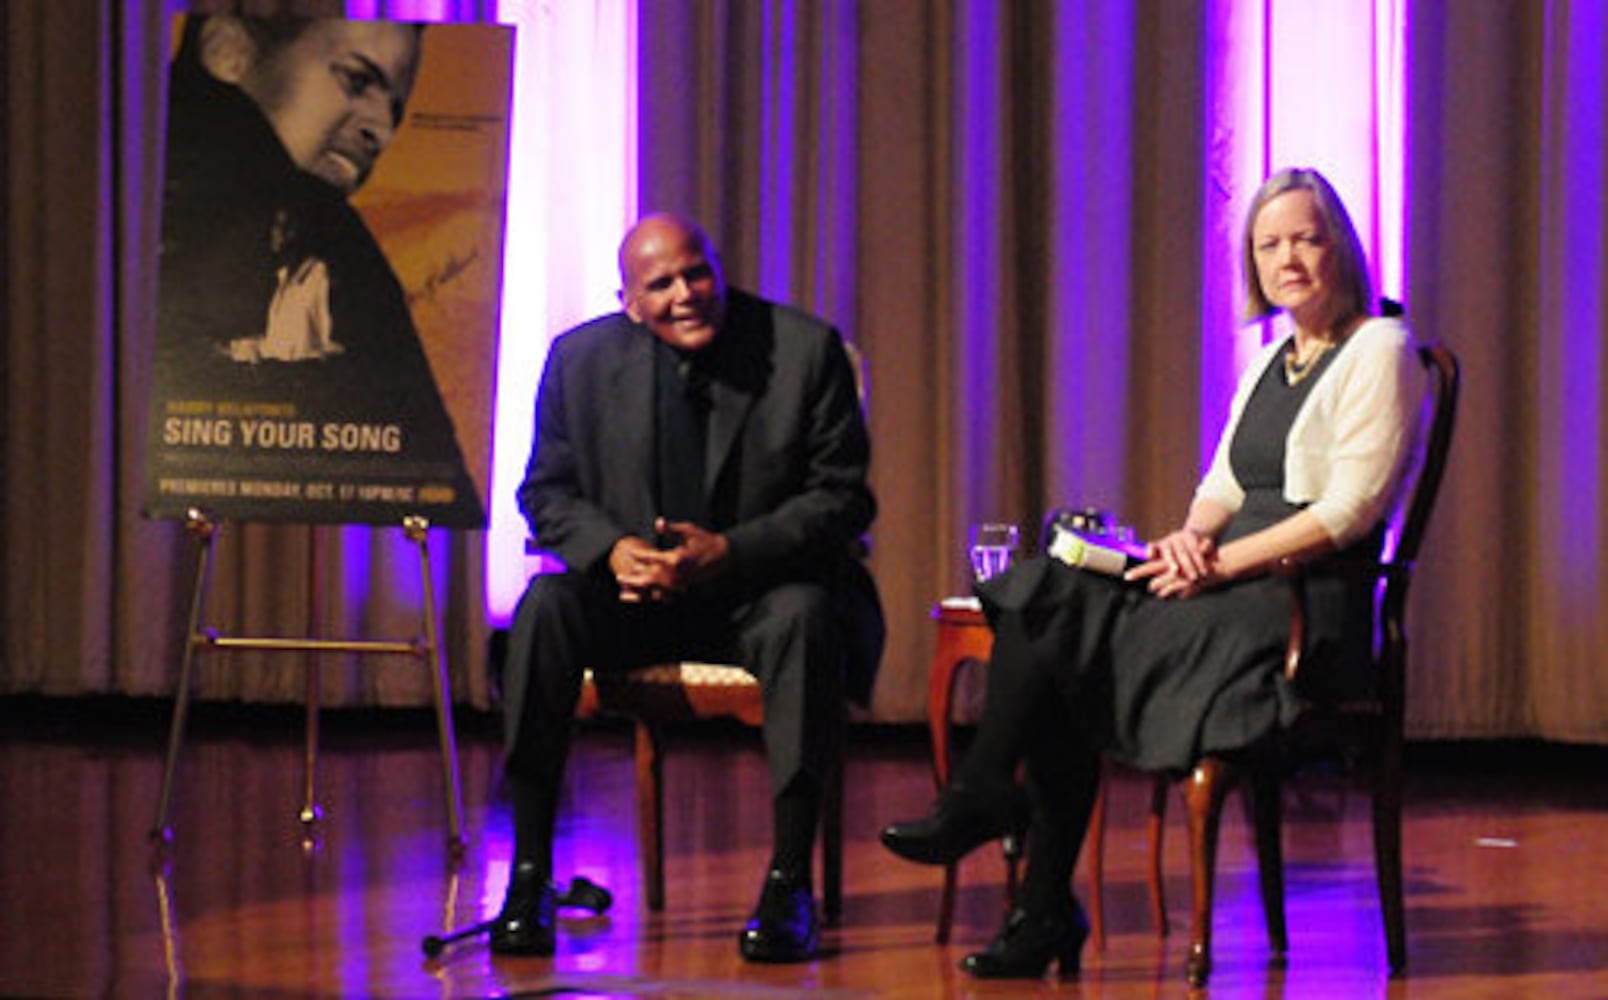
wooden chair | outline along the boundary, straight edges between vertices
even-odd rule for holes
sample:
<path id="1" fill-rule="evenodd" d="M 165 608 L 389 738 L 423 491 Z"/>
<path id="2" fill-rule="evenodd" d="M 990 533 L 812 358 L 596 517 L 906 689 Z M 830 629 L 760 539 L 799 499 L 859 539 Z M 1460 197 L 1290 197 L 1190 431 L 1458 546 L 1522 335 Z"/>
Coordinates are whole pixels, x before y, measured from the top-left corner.
<path id="1" fill-rule="evenodd" d="M 1366 699 L 1312 710 L 1300 723 L 1283 753 L 1203 758 L 1182 781 L 1190 840 L 1192 910 L 1191 935 L 1186 971 L 1191 986 L 1204 986 L 1210 974 L 1215 863 L 1221 809 L 1227 792 L 1243 776 L 1247 781 L 1266 925 L 1271 948 L 1281 960 L 1287 949 L 1281 845 L 1281 774 L 1314 751 L 1344 749 L 1356 752 L 1371 777 L 1375 859 L 1389 970 L 1394 977 L 1404 971 L 1407 959 L 1401 849 L 1402 761 L 1408 642 L 1405 617 L 1410 578 L 1440 487 L 1454 429 L 1460 385 L 1460 365 L 1450 350 L 1438 344 L 1418 348 L 1430 385 L 1430 416 L 1423 462 L 1400 515 L 1395 551 L 1377 562 L 1319 560 L 1287 571 L 1292 599 L 1292 624 L 1284 672 L 1293 681 L 1303 666 L 1305 647 L 1305 581 L 1321 576 L 1371 580 L 1381 589 L 1376 618 L 1376 690 Z M 1159 776 L 1151 804 L 1151 872 L 1160 872 L 1167 776 Z M 1104 828 L 1096 822 L 1091 830 L 1091 863 L 1098 865 Z M 1152 893 L 1160 893 L 1159 877 L 1152 876 Z"/>

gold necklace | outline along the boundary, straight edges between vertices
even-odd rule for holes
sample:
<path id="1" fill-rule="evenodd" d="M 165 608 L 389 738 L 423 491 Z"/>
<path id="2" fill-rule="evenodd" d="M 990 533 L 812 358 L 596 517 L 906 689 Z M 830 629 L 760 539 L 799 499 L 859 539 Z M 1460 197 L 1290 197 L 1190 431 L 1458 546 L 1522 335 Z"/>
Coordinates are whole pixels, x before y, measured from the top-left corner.
<path id="1" fill-rule="evenodd" d="M 1285 352 L 1283 360 L 1287 384 L 1294 386 L 1309 376 L 1317 363 L 1335 344 L 1331 341 L 1321 341 L 1319 345 L 1305 361 L 1297 362 L 1294 342 L 1289 350 Z"/>

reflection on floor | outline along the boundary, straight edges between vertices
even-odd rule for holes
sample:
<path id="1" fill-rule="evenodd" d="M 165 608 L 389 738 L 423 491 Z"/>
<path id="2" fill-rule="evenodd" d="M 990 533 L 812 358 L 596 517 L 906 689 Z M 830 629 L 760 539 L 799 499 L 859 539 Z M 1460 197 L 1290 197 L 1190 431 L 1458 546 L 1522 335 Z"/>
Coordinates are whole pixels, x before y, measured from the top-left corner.
<path id="1" fill-rule="evenodd" d="M 991 848 L 966 861 L 953 944 L 932 943 L 940 873 L 894 860 L 875 841 L 881 823 L 925 810 L 932 795 L 924 741 L 917 730 L 856 732 L 848 774 L 845 920 L 818 961 L 798 966 L 749 966 L 736 955 L 736 934 L 754 901 L 770 841 L 765 775 L 754 733 L 732 727 L 673 733 L 666 770 L 667 908 L 652 915 L 641 894 L 628 733 L 605 725 L 584 731 L 568 776 L 558 875 L 582 875 L 610 888 L 615 901 L 607 915 L 566 917 L 554 960 L 493 960 L 476 937 L 427 959 L 420 943 L 494 914 L 508 876 L 509 828 L 494 719 L 459 720 L 469 847 L 457 865 L 449 858 L 432 717 L 413 713 L 327 713 L 320 785 L 325 818 L 312 845 L 300 843 L 301 747 L 300 712 L 201 706 L 181 763 L 173 814 L 176 840 L 164 863 L 146 844 L 160 778 L 167 705 L 0 699 L 0 996 L 470 997 L 555 995 L 640 997 L 981 996 L 1180 997 L 1188 891 L 1181 809 L 1175 808 L 1167 846 L 1172 936 L 1159 939 L 1150 924 L 1143 880 L 1145 784 L 1120 774 L 1113 788 L 1107 863 L 1108 946 L 1086 955 L 1081 979 L 1062 983 L 972 983 L 954 969 L 958 958 L 989 939 L 1002 907 L 1003 864 Z M 1386 985 L 1365 800 L 1341 774 L 1309 774 L 1288 788 L 1286 858 L 1291 950 L 1286 968 L 1269 963 L 1248 833 L 1231 807 L 1222 841 L 1213 997 L 1571 997 L 1608 995 L 1608 865 L 1597 846 L 1608 836 L 1602 748 L 1415 747 L 1408 791 L 1407 861 L 1410 979 Z"/>

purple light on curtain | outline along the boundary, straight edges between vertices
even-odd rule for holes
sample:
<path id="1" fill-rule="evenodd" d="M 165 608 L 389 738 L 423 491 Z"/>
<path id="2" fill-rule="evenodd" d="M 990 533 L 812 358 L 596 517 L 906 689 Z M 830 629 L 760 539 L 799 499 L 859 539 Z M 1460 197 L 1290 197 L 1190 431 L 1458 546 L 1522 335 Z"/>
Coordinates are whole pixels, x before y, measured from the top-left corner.
<path id="1" fill-rule="evenodd" d="M 792 212 L 798 187 L 795 179 L 796 143 L 799 97 L 799 17 L 796 0 L 783 0 L 764 4 L 761 17 L 761 63 L 765 68 L 761 83 L 760 156 L 762 165 L 759 204 L 757 292 L 787 302 L 796 294 L 791 282 L 792 262 L 791 246 L 796 229 Z"/>
<path id="2" fill-rule="evenodd" d="M 811 4 L 807 11 L 795 0 L 765 5 L 761 11 L 758 232 L 756 290 L 771 298 L 801 304 L 843 328 L 856 311 L 856 262 L 853 252 L 858 182 L 855 167 L 858 116 L 854 83 L 858 44 L 855 0 L 829 0 Z M 801 245 L 815 248 L 808 258 L 799 253 Z"/>
<path id="3" fill-rule="evenodd" d="M 1400 295 L 1399 287 L 1388 290 L 1381 285 L 1381 262 L 1388 253 L 1380 237 L 1386 210 L 1395 212 L 1393 231 L 1400 233 L 1402 168 L 1399 152 L 1402 141 L 1401 94 L 1390 93 L 1390 81 L 1402 79 L 1399 61 L 1404 23 L 1398 0 L 1373 0 L 1365 5 L 1354 0 L 1288 0 L 1269 7 L 1266 112 L 1269 138 L 1264 173 L 1287 166 L 1313 166 L 1325 174 L 1346 202 L 1370 260 L 1376 288 Z M 1389 247 L 1388 256 L 1399 265 L 1401 246 Z M 1397 150 L 1394 162 L 1382 158 L 1387 149 Z"/>
<path id="4" fill-rule="evenodd" d="M 859 32 L 858 0 L 827 0 L 821 4 L 822 48 L 821 92 L 814 103 L 820 121 L 815 133 L 816 180 L 811 186 L 809 225 L 814 226 L 816 255 L 812 263 L 810 301 L 813 307 L 853 338 L 856 332 L 847 330 L 850 320 L 857 315 L 859 263 L 856 253 L 858 214 L 859 177 L 856 169 L 859 139 L 858 90 Z"/>
<path id="5" fill-rule="evenodd" d="M 1210 0 L 1205 16 L 1206 134 L 1203 145 L 1206 152 L 1203 216 L 1199 454 L 1202 467 L 1209 461 L 1227 411 L 1238 371 L 1261 340 L 1260 330 L 1244 330 L 1239 319 L 1242 302 L 1239 244 L 1244 213 L 1254 191 L 1266 173 L 1268 155 L 1266 6 L 1234 0 Z"/>
<path id="6" fill-rule="evenodd" d="M 497 19 L 497 0 L 346 0 L 346 18 L 388 18 L 394 21 L 425 21 L 429 23 L 491 23 Z"/>
<path id="7" fill-rule="evenodd" d="M 1130 92 L 1135 52 L 1135 5 L 1129 0 L 1082 0 L 1060 5 L 1054 14 L 1053 43 L 1060 69 L 1055 75 L 1049 148 L 1053 223 L 1048 227 L 1050 295 L 1049 363 L 1055 377 L 1049 380 L 1043 405 L 1056 454 L 1045 489 L 1058 502 L 1073 501 L 1121 510 L 1128 506 L 1121 492 L 1126 476 L 1124 436 L 1109 432 L 1111 415 L 1126 412 L 1129 357 L 1125 310 L 1132 284 L 1133 129 L 1127 101 L 1112 97 Z"/>
<path id="8" fill-rule="evenodd" d="M 1552 329 L 1572 332 L 1564 337 L 1541 336 L 1539 366 L 1541 523 L 1548 564 L 1558 576 L 1562 592 L 1580 594 L 1582 614 L 1595 613 L 1602 569 L 1602 495 L 1603 431 L 1602 390 L 1603 338 L 1608 325 L 1604 288 L 1608 259 L 1603 236 L 1608 227 L 1603 185 L 1608 111 L 1608 23 L 1602 2 L 1550 0 L 1544 49 L 1554 69 L 1545 76 L 1542 128 L 1561 153 L 1542 170 L 1541 322 Z"/>
<path id="9" fill-rule="evenodd" d="M 636 214 L 636 32 L 638 9 L 634 0 L 570 0 L 559 4 L 523 0 L 499 5 L 499 21 L 517 25 L 501 330 L 496 401 L 490 522 L 485 549 L 487 614 L 493 625 L 506 624 L 533 568 L 524 553 L 526 526 L 513 498 L 531 448 L 535 392 L 550 342 L 556 334 L 585 319 L 617 308 L 618 277 L 615 254 L 619 238 Z"/>
<path id="10" fill-rule="evenodd" d="M 347 16 L 353 18 L 383 18 L 402 21 L 435 22 L 474 22 L 488 20 L 494 3 L 489 0 L 347 0 L 346 6 Z"/>
<path id="11" fill-rule="evenodd" d="M 1377 150 L 1377 243 L 1373 260 L 1376 292 L 1402 301 L 1405 297 L 1407 266 L 1408 165 L 1410 152 L 1407 116 L 1412 100 L 1407 62 L 1410 45 L 1408 9 L 1412 0 L 1375 0 L 1374 39 L 1374 115 L 1378 126 L 1375 137 Z"/>
<path id="12" fill-rule="evenodd" d="M 1201 458 L 1208 461 L 1238 372 L 1267 337 L 1283 335 L 1277 323 L 1238 328 L 1236 317 L 1242 301 L 1239 245 L 1245 208 L 1262 178 L 1286 166 L 1312 166 L 1327 175 L 1347 204 L 1371 263 L 1376 291 L 1401 299 L 1405 271 L 1407 75 L 1405 71 L 1407 0 L 1266 0 L 1260 3 L 1214 0 L 1209 8 L 1207 49 L 1209 153 L 1204 255 Z"/>
<path id="13" fill-rule="evenodd" d="M 959 341 L 953 358 L 952 384 L 971 405 L 959 407 L 952 437 L 961 456 L 955 465 L 956 475 L 968 475 L 984 489 L 974 492 L 965 482 L 955 483 L 954 495 L 974 497 L 980 508 L 972 513 L 995 518 L 1005 515 L 997 489 L 999 417 L 994 405 L 1001 396 L 997 305 L 1001 297 L 1002 237 L 1003 124 L 999 112 L 1003 51 L 999 0 L 968 0 L 957 5 L 953 40 L 955 73 L 952 117 L 956 134 L 952 154 L 952 210 L 955 217 L 953 307 Z"/>

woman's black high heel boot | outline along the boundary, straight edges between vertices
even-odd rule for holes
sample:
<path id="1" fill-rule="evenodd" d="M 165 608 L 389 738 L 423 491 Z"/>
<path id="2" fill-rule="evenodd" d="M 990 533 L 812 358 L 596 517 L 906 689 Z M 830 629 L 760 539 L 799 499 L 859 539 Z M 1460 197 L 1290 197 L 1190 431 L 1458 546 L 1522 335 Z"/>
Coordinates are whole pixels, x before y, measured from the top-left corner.
<path id="1" fill-rule="evenodd" d="M 1038 915 L 1018 906 L 1009 913 L 1000 931 L 985 950 L 966 956 L 959 965 L 963 971 L 978 979 L 1035 979 L 1043 976 L 1052 961 L 1058 962 L 1060 977 L 1071 977 L 1079 973 L 1082 947 L 1089 933 L 1088 923 L 1081 909 L 1075 903 L 1072 911 L 1058 915 Z"/>
<path id="2" fill-rule="evenodd" d="M 880 840 L 892 852 L 907 860 L 930 865 L 951 865 L 984 843 L 1007 836 L 1022 836 L 1027 828 L 1029 810 L 1025 792 L 1015 784 L 992 787 L 970 785 L 957 781 L 944 791 L 932 812 L 920 819 L 890 824 L 881 831 Z"/>

